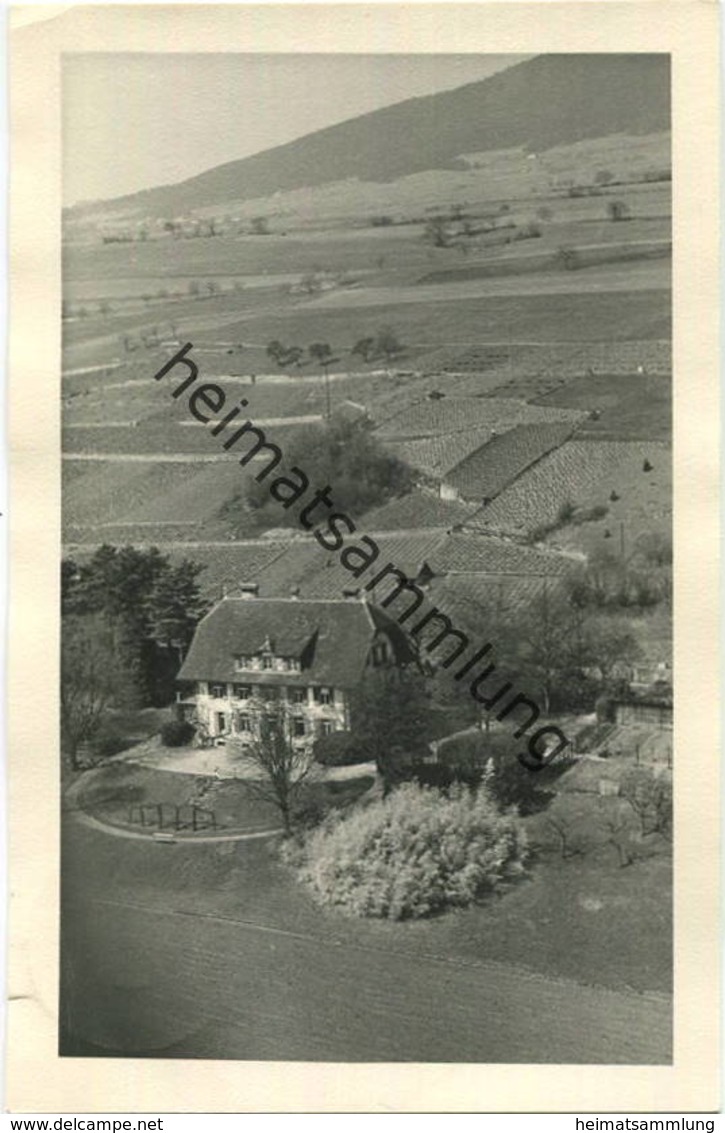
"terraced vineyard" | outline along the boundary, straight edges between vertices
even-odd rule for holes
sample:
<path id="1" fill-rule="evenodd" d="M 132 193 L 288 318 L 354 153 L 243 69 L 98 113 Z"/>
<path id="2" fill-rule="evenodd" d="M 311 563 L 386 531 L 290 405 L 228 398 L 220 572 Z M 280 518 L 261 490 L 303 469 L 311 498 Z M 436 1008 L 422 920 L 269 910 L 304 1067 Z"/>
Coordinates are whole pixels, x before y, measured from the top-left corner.
<path id="1" fill-rule="evenodd" d="M 469 521 L 468 525 L 477 529 L 526 535 L 546 524 L 556 523 L 561 507 L 569 502 L 582 509 L 600 505 L 607 508 L 607 514 L 592 526 L 601 537 L 604 530 L 617 531 L 620 523 L 625 523 L 630 540 L 640 531 L 668 530 L 671 523 L 671 449 L 663 442 L 572 440 L 545 457 Z M 551 537 L 557 542 L 567 542 L 565 529 Z M 645 461 L 651 465 L 651 470 L 645 471 Z M 577 544 L 582 529 L 577 528 Z"/>
<path id="2" fill-rule="evenodd" d="M 62 465 L 63 485 L 63 526 L 85 529 L 98 535 L 104 526 L 143 525 L 156 526 L 170 524 L 192 526 L 203 523 L 232 495 L 242 488 L 249 475 L 233 460 L 210 463 L 198 463 L 130 461 L 82 461 L 64 460 Z"/>
<path id="3" fill-rule="evenodd" d="M 487 439 L 486 430 L 494 430 L 500 432 L 518 425 L 537 424 L 553 422 L 581 422 L 587 413 L 580 409 L 532 406 L 515 399 L 486 399 L 445 396 L 437 399 L 426 398 L 403 409 L 380 426 L 376 434 L 381 438 L 395 438 L 408 439 L 434 437 L 470 430 L 478 425 L 482 430 L 482 442 Z"/>

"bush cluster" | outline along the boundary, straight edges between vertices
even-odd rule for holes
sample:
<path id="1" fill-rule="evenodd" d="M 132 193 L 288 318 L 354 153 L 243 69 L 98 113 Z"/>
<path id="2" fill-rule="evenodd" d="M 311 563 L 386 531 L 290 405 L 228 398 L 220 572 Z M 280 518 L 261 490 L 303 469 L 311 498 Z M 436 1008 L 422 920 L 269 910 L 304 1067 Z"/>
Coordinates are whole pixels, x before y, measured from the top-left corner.
<path id="1" fill-rule="evenodd" d="M 304 845 L 302 875 L 322 903 L 339 906 L 355 915 L 395 919 L 420 918 L 449 908 L 469 905 L 505 879 L 521 874 L 526 857 L 526 838 L 515 815 L 499 812 L 484 789 L 474 793 L 464 787 L 451 787 L 449 794 L 407 783 L 382 799 L 342 817 L 334 815 L 309 835 Z"/>
<path id="2" fill-rule="evenodd" d="M 171 747 L 181 747 L 191 742 L 195 732 L 194 726 L 187 721 L 173 720 L 163 724 L 161 731 L 161 741 L 164 746 Z"/>
<path id="3" fill-rule="evenodd" d="M 341 731 L 322 736 L 315 741 L 313 751 L 315 761 L 324 766 L 347 766 L 365 762 L 366 756 L 360 752 L 360 745 L 356 743 L 350 732 L 346 731 Z"/>

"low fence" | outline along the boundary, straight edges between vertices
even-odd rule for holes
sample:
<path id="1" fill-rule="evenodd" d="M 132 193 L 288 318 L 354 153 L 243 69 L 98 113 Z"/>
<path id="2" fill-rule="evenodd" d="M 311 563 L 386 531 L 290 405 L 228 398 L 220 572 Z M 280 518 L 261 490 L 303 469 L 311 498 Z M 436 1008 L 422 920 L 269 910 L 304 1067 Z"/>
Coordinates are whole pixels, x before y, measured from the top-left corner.
<path id="1" fill-rule="evenodd" d="M 192 804 L 179 805 L 163 802 L 150 804 L 135 804 L 129 807 L 128 816 L 128 824 L 154 828 L 159 831 L 168 830 L 191 830 L 195 832 L 200 830 L 217 829 L 215 811 Z"/>

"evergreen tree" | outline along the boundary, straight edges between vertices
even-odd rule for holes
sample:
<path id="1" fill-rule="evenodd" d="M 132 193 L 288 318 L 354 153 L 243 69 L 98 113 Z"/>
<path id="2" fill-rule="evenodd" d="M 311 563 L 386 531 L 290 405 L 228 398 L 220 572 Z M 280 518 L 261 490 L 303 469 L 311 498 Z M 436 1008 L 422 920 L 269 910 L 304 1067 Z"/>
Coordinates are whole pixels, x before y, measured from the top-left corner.
<path id="1" fill-rule="evenodd" d="M 123 670 L 130 675 L 136 690 L 136 701 L 141 704 L 164 705 L 172 698 L 175 675 L 199 619 L 205 611 L 196 580 L 201 568 L 187 560 L 174 567 L 157 548 L 142 550 L 130 546 L 119 548 L 104 544 L 86 563 L 79 565 L 70 560 L 62 563 L 62 608 L 65 617 L 101 615 L 113 626 L 115 655 Z"/>
<path id="2" fill-rule="evenodd" d="M 392 668 L 375 669 L 368 672 L 351 699 L 351 730 L 356 746 L 375 762 L 379 773 L 388 787 L 401 778 L 408 764 L 419 761 L 426 752 L 431 733 L 431 709 L 423 676 L 417 668 L 410 666 L 402 669 Z"/>

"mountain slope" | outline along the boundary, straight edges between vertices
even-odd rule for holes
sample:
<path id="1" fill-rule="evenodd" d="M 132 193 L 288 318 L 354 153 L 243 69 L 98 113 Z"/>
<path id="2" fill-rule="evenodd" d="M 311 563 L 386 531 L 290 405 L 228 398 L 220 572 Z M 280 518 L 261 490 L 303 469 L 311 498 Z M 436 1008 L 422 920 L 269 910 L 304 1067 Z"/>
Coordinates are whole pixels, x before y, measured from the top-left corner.
<path id="1" fill-rule="evenodd" d="M 317 186 L 350 178 L 380 183 L 432 168 L 451 168 L 461 154 L 522 147 L 537 151 L 590 138 L 619 134 L 639 135 L 670 129 L 670 72 L 668 55 L 541 55 L 479 82 L 430 96 L 412 99 L 318 131 L 295 141 L 213 169 L 178 184 L 135 193 L 112 201 L 114 210 L 132 209 L 147 215 L 172 216 L 233 201 L 271 196 L 275 191 Z M 323 62 L 319 81 L 324 82 Z"/>

